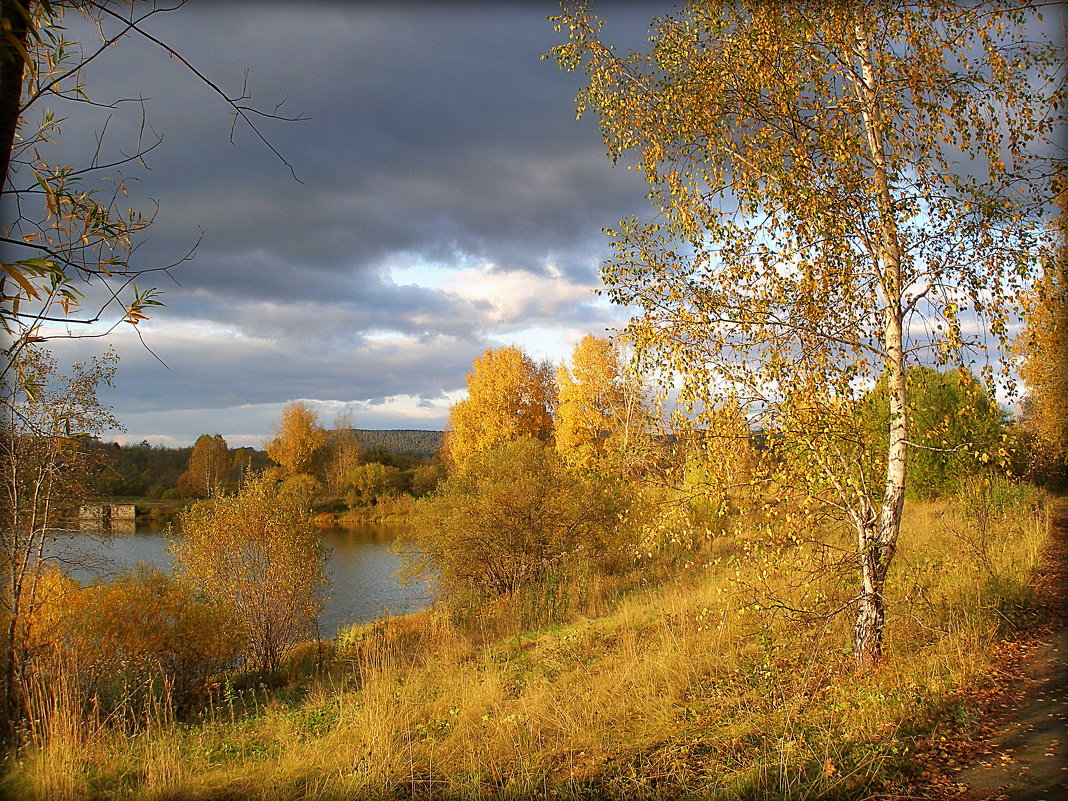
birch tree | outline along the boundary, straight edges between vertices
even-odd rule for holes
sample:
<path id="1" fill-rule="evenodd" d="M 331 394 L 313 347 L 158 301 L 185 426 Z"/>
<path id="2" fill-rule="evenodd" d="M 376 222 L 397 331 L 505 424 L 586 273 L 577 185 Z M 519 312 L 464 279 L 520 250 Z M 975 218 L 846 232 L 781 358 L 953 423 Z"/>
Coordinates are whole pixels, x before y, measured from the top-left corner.
<path id="1" fill-rule="evenodd" d="M 28 347 L 19 353 L 8 381 L 0 382 L 0 585 L 0 662 L 0 719 L 11 724 L 21 711 L 34 614 L 47 599 L 42 587 L 49 569 L 57 567 L 64 555 L 48 548 L 57 530 L 73 527 L 80 503 L 86 498 L 91 456 L 82 443 L 107 430 L 120 428 L 109 408 L 100 404 L 96 390 L 102 385 L 110 385 L 118 358 L 113 353 L 76 365 L 65 375 L 60 373 L 54 360 L 44 351 Z"/>
<path id="2" fill-rule="evenodd" d="M 640 460 L 639 454 L 648 449 L 648 411 L 643 407 L 644 391 L 637 378 L 629 373 L 619 345 L 606 338 L 588 334 L 576 345 L 572 354 L 570 368 L 562 365 L 557 371 L 558 398 L 556 410 L 555 433 L 556 448 L 568 464 L 586 469 L 603 466 L 610 461 L 619 467 Z"/>
<path id="3" fill-rule="evenodd" d="M 332 492 L 339 493 L 344 488 L 346 474 L 362 465 L 363 449 L 353 424 L 353 417 L 350 409 L 336 415 L 333 430 L 326 432 L 328 455 L 324 469 L 324 477 L 327 485 Z"/>
<path id="4" fill-rule="evenodd" d="M 443 450 L 450 465 L 461 466 L 474 454 L 506 442 L 529 437 L 547 440 L 552 437 L 555 394 L 552 370 L 549 365 L 536 363 L 518 347 L 510 346 L 487 350 L 473 362 L 472 368 L 466 377 L 468 396 L 450 407 L 449 426 Z"/>
<path id="5" fill-rule="evenodd" d="M 264 448 L 268 456 L 281 467 L 287 476 L 299 474 L 312 474 L 316 469 L 318 459 L 325 451 L 327 444 L 327 435 L 319 422 L 317 413 L 310 405 L 302 401 L 293 401 L 283 411 L 280 423 L 272 429 L 272 438 L 265 444 Z"/>
<path id="6" fill-rule="evenodd" d="M 1016 299 L 1051 249 L 1045 228 L 1054 127 L 1063 115 L 1062 53 L 1049 42 L 1027 38 L 1036 17 L 1025 4 L 1010 2 L 829 3 L 708 0 L 652 22 L 649 50 L 619 56 L 601 39 L 600 22 L 585 4 L 566 3 L 557 24 L 570 38 L 553 52 L 565 68 L 584 67 L 588 81 L 577 98 L 579 113 L 595 112 L 610 156 L 645 172 L 656 217 L 650 222 L 627 218 L 612 233 L 615 251 L 602 273 L 612 300 L 639 310 L 628 331 L 641 365 L 679 382 L 681 407 L 697 422 L 733 395 L 775 442 L 804 455 L 806 494 L 851 526 L 856 538 L 855 655 L 861 666 L 883 659 L 886 577 L 897 548 L 910 447 L 906 370 L 909 364 L 964 364 L 1005 346 Z M 886 385 L 888 432 L 878 484 L 867 481 L 852 444 L 857 397 L 880 376 Z M 980 370 L 992 383 L 996 361 L 986 360 Z"/>
<path id="7" fill-rule="evenodd" d="M 184 496 L 194 498 L 206 498 L 214 496 L 226 488 L 232 469 L 233 464 L 228 446 L 224 438 L 219 434 L 212 435 L 202 434 L 196 441 L 185 472 L 180 475 L 177 482 L 179 489 Z"/>

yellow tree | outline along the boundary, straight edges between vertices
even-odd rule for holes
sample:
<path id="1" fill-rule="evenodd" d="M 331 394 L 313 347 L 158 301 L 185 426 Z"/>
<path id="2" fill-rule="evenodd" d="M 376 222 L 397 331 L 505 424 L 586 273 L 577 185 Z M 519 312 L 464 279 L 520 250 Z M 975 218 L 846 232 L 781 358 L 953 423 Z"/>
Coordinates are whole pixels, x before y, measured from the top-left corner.
<path id="1" fill-rule="evenodd" d="M 699 430 L 690 432 L 679 440 L 682 472 L 682 487 L 685 493 L 690 495 L 695 506 L 716 510 L 726 508 L 732 496 L 747 487 L 761 484 L 766 477 L 766 471 L 759 469 L 759 454 L 753 443 L 753 433 L 737 399 L 730 398 L 705 417 L 705 425 Z"/>
<path id="2" fill-rule="evenodd" d="M 468 398 L 458 402 L 450 409 L 449 429 L 443 451 L 448 461 L 455 466 L 462 465 L 472 454 L 503 442 L 529 437 L 547 440 L 551 437 L 553 424 L 552 414 L 555 398 L 552 369 L 548 364 L 538 364 L 516 346 L 489 349 L 475 360 L 467 377 Z"/>
<path id="3" fill-rule="evenodd" d="M 324 469 L 324 476 L 329 489 L 336 493 L 342 491 L 347 473 L 361 466 L 363 450 L 353 424 L 352 412 L 347 410 L 336 416 L 333 430 L 328 432 L 327 439 L 328 456 Z"/>
<path id="4" fill-rule="evenodd" d="M 588 334 L 576 345 L 571 358 L 571 367 L 561 366 L 557 371 L 558 396 L 556 410 L 555 438 L 557 450 L 570 465 L 590 469 L 610 458 L 620 461 L 636 454 L 645 444 L 647 414 L 642 402 L 643 394 L 640 382 L 626 370 L 619 346 L 607 338 Z"/>
<path id="5" fill-rule="evenodd" d="M 321 538 L 316 530 L 306 506 L 280 494 L 276 483 L 264 476 L 250 478 L 235 496 L 222 496 L 199 502 L 181 516 L 182 537 L 171 543 L 178 568 L 177 577 L 231 610 L 246 639 L 248 661 L 256 668 L 267 672 L 275 669 L 291 647 L 312 635 L 317 615 L 322 611 L 328 581 Z"/>
<path id="6" fill-rule="evenodd" d="M 763 417 L 759 422 L 779 446 L 805 455 L 792 462 L 811 466 L 799 488 L 854 529 L 856 538 L 855 655 L 864 666 L 882 659 L 886 576 L 896 551 L 907 478 L 910 406 L 905 378 L 907 364 L 967 362 L 977 350 L 1004 348 L 1014 303 L 1050 245 L 1043 219 L 1054 125 L 1064 102 L 1060 48 L 1047 41 L 1029 41 L 1024 32 L 1033 21 L 1026 8 L 1011 2 L 826 3 L 705 0 L 653 22 L 649 51 L 619 56 L 600 39 L 600 22 L 585 4 L 566 3 L 557 24 L 571 35 L 554 53 L 565 68 L 584 67 L 589 81 L 578 97 L 579 111 L 594 110 L 612 159 L 632 158 L 649 182 L 655 221 L 624 220 L 615 232 L 615 254 L 602 271 L 611 298 L 639 310 L 628 330 L 642 364 L 679 383 L 681 405 L 699 421 L 731 395 Z M 888 437 L 881 455 L 881 480 L 873 487 L 859 471 L 868 463 L 847 440 L 858 391 L 881 375 L 887 386 Z"/>
<path id="7" fill-rule="evenodd" d="M 293 401 L 283 411 L 280 425 L 272 428 L 273 438 L 265 444 L 265 450 L 268 456 L 282 468 L 288 475 L 311 474 L 315 471 L 317 457 L 323 452 L 327 444 L 326 433 L 319 423 L 317 413 L 306 403 L 299 401 Z"/>
<path id="8" fill-rule="evenodd" d="M 620 483 L 567 468 L 551 445 L 531 437 L 499 443 L 474 455 L 448 477 L 433 496 L 420 500 L 410 536 L 414 546 L 408 566 L 413 573 L 430 572 L 449 600 L 459 600 L 469 593 L 486 596 L 510 595 L 556 573 L 559 577 L 580 560 L 588 565 L 609 557 L 618 546 L 619 519 L 628 509 L 628 494 Z"/>
<path id="9" fill-rule="evenodd" d="M 99 403 L 98 388 L 111 385 L 117 358 L 110 350 L 104 357 L 75 365 L 67 375 L 61 374 L 49 353 L 28 346 L 16 355 L 13 380 L 0 382 L 0 730 L 15 719 L 23 702 L 29 657 L 27 644 L 36 612 L 43 601 L 41 582 L 58 561 L 50 545 L 57 532 L 73 526 L 72 513 L 87 499 L 92 455 L 80 444 L 106 431 L 120 427 L 110 410 Z"/>
<path id="10" fill-rule="evenodd" d="M 225 488 L 232 469 L 232 462 L 226 440 L 219 434 L 212 435 L 205 434 L 198 437 L 190 457 L 186 471 L 178 477 L 178 488 L 184 496 L 194 498 L 205 498 L 213 496 Z"/>
<path id="11" fill-rule="evenodd" d="M 1042 452 L 1053 460 L 1068 464 L 1068 174 L 1061 177 L 1057 198 L 1060 211 L 1055 230 L 1059 241 L 1055 258 L 1047 267 L 1028 300 L 1026 317 L 1027 323 L 1020 342 L 1020 349 L 1024 358 L 1020 372 L 1029 389 L 1027 415 L 1029 427 L 1033 430 Z"/>

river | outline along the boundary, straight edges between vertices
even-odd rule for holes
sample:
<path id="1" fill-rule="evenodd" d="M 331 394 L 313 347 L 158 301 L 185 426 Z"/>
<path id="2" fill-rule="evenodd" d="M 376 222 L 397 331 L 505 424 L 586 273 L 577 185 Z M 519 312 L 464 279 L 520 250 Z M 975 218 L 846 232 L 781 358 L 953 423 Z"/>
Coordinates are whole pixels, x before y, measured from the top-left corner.
<path id="1" fill-rule="evenodd" d="M 365 524 L 353 527 L 320 529 L 327 552 L 327 572 L 333 582 L 328 590 L 329 596 L 319 620 L 322 637 L 333 637 L 341 625 L 373 619 L 385 613 L 400 614 L 427 606 L 429 595 L 424 585 L 401 586 L 396 575 L 402 562 L 391 547 L 400 531 L 399 527 L 383 524 Z M 83 583 L 99 578 L 106 579 L 142 563 L 150 563 L 160 570 L 170 572 L 174 567 L 166 535 L 158 529 L 140 526 L 133 534 L 104 537 L 88 534 L 60 535 L 51 554 L 69 565 L 67 572 Z"/>

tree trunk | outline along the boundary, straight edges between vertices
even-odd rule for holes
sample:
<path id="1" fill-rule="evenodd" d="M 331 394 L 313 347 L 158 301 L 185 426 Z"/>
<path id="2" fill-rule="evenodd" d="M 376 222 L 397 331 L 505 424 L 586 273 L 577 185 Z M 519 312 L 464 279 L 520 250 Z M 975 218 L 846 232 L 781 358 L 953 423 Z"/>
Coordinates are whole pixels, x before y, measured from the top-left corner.
<path id="1" fill-rule="evenodd" d="M 908 430 L 907 397 L 904 357 L 904 319 L 902 297 L 901 246 L 888 174 L 884 138 L 885 124 L 878 96 L 877 78 L 870 54 L 870 44 L 863 28 L 857 25 L 857 46 L 861 72 L 856 85 L 871 158 L 873 192 L 879 213 L 876 261 L 879 266 L 878 285 L 881 289 L 884 306 L 883 333 L 884 367 L 888 380 L 890 425 L 884 492 L 878 515 L 869 515 L 858 528 L 861 584 L 857 599 L 854 648 L 857 664 L 862 667 L 874 666 L 881 661 L 885 618 L 885 580 L 897 546 L 905 493 Z"/>
<path id="2" fill-rule="evenodd" d="M 883 501 L 877 518 L 862 525 L 859 531 L 859 551 L 861 575 L 861 586 L 857 601 L 858 610 L 855 626 L 855 655 L 859 666 L 872 666 L 882 661 L 882 645 L 885 616 L 884 590 L 887 573 L 896 550 L 905 493 L 907 420 L 904 410 L 905 392 L 904 371 L 900 362 L 889 364 L 891 375 L 890 410 L 891 416 L 887 474 Z"/>
<path id="3" fill-rule="evenodd" d="M 0 194 L 7 181 L 11 153 L 20 110 L 25 60 L 19 48 L 25 49 L 28 34 L 32 0 L 3 0 L 0 12 L 0 79 Z"/>
<path id="4" fill-rule="evenodd" d="M 6 636 L 3 671 L 4 692 L 2 714 L 4 718 L 0 722 L 0 742 L 8 742 L 13 734 L 13 725 L 16 719 L 17 713 L 16 692 L 15 694 L 16 678 L 15 648 L 17 625 L 17 621 L 13 616 L 7 627 Z"/>

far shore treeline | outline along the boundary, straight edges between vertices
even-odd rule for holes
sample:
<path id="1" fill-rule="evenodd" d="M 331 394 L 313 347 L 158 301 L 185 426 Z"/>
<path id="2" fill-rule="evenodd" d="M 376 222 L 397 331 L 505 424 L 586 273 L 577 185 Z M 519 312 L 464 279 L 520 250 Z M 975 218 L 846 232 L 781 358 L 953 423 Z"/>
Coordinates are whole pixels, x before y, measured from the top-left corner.
<path id="1" fill-rule="evenodd" d="M 199 493 L 184 491 L 179 482 L 188 467 L 195 446 L 173 447 L 152 444 L 146 441 L 130 445 L 98 440 L 88 446 L 98 459 L 98 469 L 92 480 L 91 492 L 99 498 L 122 498 L 156 500 L 184 500 L 200 497 Z M 417 465 L 432 461 L 441 448 L 445 432 L 432 430 L 387 429 L 383 430 L 354 429 L 365 461 L 381 463 L 388 466 Z M 242 471 L 248 469 L 259 471 L 273 464 L 265 451 L 248 447 L 228 449 L 234 484 Z"/>

